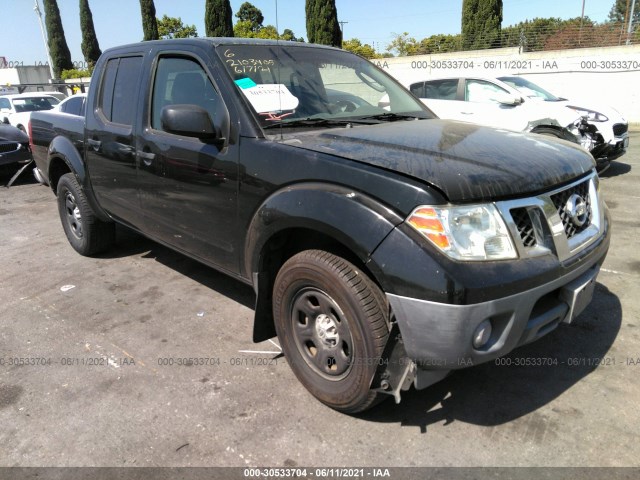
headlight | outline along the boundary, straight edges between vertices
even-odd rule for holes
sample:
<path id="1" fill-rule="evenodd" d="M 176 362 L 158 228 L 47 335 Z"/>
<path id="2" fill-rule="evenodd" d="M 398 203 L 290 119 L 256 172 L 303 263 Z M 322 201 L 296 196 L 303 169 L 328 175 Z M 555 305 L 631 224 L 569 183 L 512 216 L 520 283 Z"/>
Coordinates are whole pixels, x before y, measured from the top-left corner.
<path id="1" fill-rule="evenodd" d="M 598 112 L 578 107 L 572 106 L 567 106 L 577 112 L 581 117 L 586 117 L 588 121 L 599 122 L 604 122 L 610 120 L 605 115 Z"/>
<path id="2" fill-rule="evenodd" d="M 490 204 L 478 204 L 480 205 L 442 207 L 422 206 L 415 209 L 407 219 L 407 223 L 415 229 L 441 251 L 453 259 L 473 261 L 513 259 L 518 257 L 510 235 L 502 218 L 494 205 Z"/>

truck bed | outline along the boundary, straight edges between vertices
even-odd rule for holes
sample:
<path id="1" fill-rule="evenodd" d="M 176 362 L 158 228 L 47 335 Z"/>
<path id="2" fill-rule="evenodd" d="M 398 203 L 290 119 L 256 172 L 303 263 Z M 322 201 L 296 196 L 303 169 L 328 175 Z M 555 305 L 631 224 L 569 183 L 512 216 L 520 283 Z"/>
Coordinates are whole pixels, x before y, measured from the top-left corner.
<path id="1" fill-rule="evenodd" d="M 58 136 L 63 136 L 70 140 L 81 155 L 83 150 L 84 142 L 84 125 L 85 121 L 84 117 L 53 111 L 40 111 L 31 113 L 29 132 L 31 146 L 34 159 L 37 167 L 44 180 L 48 183 L 49 162 L 48 153 L 49 146 L 54 138 Z"/>

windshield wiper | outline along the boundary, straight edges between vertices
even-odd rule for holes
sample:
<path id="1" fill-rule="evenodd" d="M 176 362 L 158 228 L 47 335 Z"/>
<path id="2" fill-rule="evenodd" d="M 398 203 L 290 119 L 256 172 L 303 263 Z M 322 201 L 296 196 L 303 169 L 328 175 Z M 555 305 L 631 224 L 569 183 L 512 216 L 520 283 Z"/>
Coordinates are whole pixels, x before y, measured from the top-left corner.
<path id="1" fill-rule="evenodd" d="M 270 123 L 262 128 L 269 129 L 279 127 L 287 128 L 292 127 L 303 127 L 307 126 L 312 127 L 328 127 L 343 126 L 345 127 L 354 123 L 358 123 L 358 121 L 348 120 L 344 120 L 321 118 L 308 118 L 304 119 L 300 119 Z"/>
<path id="2" fill-rule="evenodd" d="M 378 114 L 359 117 L 357 118 L 360 120 L 372 119 L 373 120 L 393 121 L 404 120 L 410 120 L 425 119 L 428 117 L 422 117 L 417 115 L 405 114 L 400 114 L 388 112 Z"/>

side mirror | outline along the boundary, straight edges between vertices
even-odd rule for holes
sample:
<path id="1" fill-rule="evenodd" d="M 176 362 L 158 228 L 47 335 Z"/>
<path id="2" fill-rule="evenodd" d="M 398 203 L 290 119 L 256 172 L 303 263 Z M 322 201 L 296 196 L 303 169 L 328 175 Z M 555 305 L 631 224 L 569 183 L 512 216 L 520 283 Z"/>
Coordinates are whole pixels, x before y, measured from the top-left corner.
<path id="1" fill-rule="evenodd" d="M 523 102 L 522 101 L 521 97 L 518 97 L 514 95 L 508 94 L 501 94 L 503 95 L 499 95 L 496 99 L 500 104 L 510 106 L 514 106 L 519 105 Z"/>
<path id="2" fill-rule="evenodd" d="M 2 123 L 5 124 L 10 124 L 9 119 L 6 117 L 5 116 L 2 120 Z"/>
<path id="3" fill-rule="evenodd" d="M 177 104 L 164 107 L 161 112 L 161 121 L 162 129 L 167 132 L 173 134 L 197 138 L 207 142 L 218 144 L 222 144 L 226 143 L 228 135 L 223 134 L 221 130 L 215 126 L 208 111 L 198 105 L 184 104 Z"/>

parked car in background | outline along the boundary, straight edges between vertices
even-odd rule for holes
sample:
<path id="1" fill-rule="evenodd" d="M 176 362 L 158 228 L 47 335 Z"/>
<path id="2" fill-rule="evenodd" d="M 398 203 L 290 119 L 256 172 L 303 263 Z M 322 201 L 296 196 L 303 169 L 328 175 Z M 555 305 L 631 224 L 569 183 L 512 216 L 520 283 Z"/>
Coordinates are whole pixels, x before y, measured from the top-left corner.
<path id="1" fill-rule="evenodd" d="M 584 121 L 580 114 L 572 110 L 546 103 L 529 101 L 519 91 L 500 80 L 476 77 L 448 77 L 432 79 L 413 83 L 409 86 L 410 91 L 420 99 L 441 118 L 459 120 L 511 130 L 543 134 L 558 137 L 581 145 L 589 151 L 593 151 L 598 145 L 595 134 Z"/>
<path id="2" fill-rule="evenodd" d="M 29 121 L 30 113 L 34 111 L 50 110 L 61 101 L 53 96 L 40 93 L 24 93 L 22 94 L 0 96 L 0 120 L 2 123 L 9 124 L 25 132 Z"/>
<path id="3" fill-rule="evenodd" d="M 518 76 L 505 76 L 497 78 L 520 92 L 528 99 L 538 100 L 566 107 L 571 110 L 586 118 L 587 122 L 595 127 L 602 139 L 599 143 L 600 147 L 592 152 L 600 167 L 607 167 L 609 162 L 620 157 L 625 154 L 629 144 L 628 122 L 617 110 L 610 106 L 600 105 L 590 100 L 570 100 L 553 94 L 525 78 Z"/>
<path id="4" fill-rule="evenodd" d="M 65 99 L 57 105 L 55 106 L 53 110 L 63 113 L 67 113 L 72 115 L 83 116 L 85 115 L 85 106 L 87 95 L 86 93 L 79 93 L 81 94 L 76 94 Z"/>
<path id="5" fill-rule="evenodd" d="M 0 167 L 4 167 L 10 165 L 18 165 L 26 163 L 32 160 L 31 152 L 29 146 L 29 138 L 24 132 L 15 127 L 4 124 L 0 124 Z"/>

